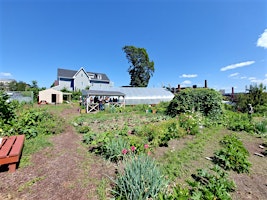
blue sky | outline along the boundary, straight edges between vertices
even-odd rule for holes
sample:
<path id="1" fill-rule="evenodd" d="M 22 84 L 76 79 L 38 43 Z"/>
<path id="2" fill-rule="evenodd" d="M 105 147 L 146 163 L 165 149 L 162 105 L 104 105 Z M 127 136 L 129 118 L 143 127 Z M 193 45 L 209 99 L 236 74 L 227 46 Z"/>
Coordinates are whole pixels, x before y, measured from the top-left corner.
<path id="1" fill-rule="evenodd" d="M 224 89 L 229 93 L 234 86 L 236 92 L 243 92 L 248 85 L 258 83 L 267 84 L 267 0 L 261 0 L 161 0 L 33 0 L 0 0 L 0 78 L 5 79 L 11 78 L 29 83 L 33 80 L 37 80 L 39 86 L 48 88 L 55 81 L 57 74 L 57 68 L 63 68 L 77 70 L 83 67 L 88 71 L 105 73 L 116 86 L 129 85 L 130 77 L 127 71 L 129 64 L 122 49 L 126 45 L 130 45 L 145 48 L 155 64 L 155 72 L 149 83 L 149 87 L 162 87 L 162 85 L 174 87 L 178 85 L 203 87 L 206 79 L 209 87 L 217 90 Z"/>

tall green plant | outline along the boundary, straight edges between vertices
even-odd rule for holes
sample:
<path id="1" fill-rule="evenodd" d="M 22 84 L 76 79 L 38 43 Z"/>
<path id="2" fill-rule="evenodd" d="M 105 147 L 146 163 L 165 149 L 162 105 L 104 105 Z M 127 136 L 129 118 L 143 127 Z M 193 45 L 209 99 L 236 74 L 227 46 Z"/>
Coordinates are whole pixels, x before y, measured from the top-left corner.
<path id="1" fill-rule="evenodd" d="M 160 191 L 164 190 L 167 186 L 167 182 L 155 162 L 152 158 L 146 155 L 140 155 L 136 156 L 130 155 L 124 159 L 122 164 L 123 170 L 119 170 L 118 175 L 116 180 L 114 180 L 116 185 L 113 191 L 114 194 L 117 199 L 138 200 L 142 200 L 156 197 Z"/>

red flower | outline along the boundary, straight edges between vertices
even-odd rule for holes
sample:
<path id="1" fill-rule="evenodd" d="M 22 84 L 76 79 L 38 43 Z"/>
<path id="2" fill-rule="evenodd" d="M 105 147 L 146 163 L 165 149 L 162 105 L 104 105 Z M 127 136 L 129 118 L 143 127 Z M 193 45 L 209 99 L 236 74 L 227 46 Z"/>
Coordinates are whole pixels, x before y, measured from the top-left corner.
<path id="1" fill-rule="evenodd" d="M 125 154 L 123 155 L 127 154 L 128 150 L 127 149 L 123 149 L 122 152 L 122 154 Z"/>
<path id="2" fill-rule="evenodd" d="M 136 149 L 136 147 L 134 146 L 131 147 L 132 152 L 134 152 Z"/>
<path id="3" fill-rule="evenodd" d="M 146 143 L 144 146 L 145 149 L 148 149 L 149 147 L 148 143 L 147 145 Z"/>

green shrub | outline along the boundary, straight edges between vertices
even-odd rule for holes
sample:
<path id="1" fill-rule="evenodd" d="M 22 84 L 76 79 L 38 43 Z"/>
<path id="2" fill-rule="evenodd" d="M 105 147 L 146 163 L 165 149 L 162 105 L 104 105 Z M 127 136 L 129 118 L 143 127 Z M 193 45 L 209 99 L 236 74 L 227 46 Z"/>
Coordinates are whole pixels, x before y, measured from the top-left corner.
<path id="1" fill-rule="evenodd" d="M 198 111 L 200 112 L 205 116 L 209 116 L 215 119 L 222 114 L 222 95 L 218 92 L 212 89 L 202 88 L 197 88 L 195 89 L 189 88 L 181 91 L 176 95 L 175 96 L 167 108 L 166 113 L 171 116 L 175 116 L 189 111 L 192 112 Z"/>
<path id="2" fill-rule="evenodd" d="M 226 170 L 233 170 L 239 173 L 248 173 L 250 168 L 251 164 L 248 160 L 249 153 L 248 152 L 241 141 L 234 135 L 226 135 L 220 142 L 223 147 L 222 149 L 216 152 L 215 151 L 215 156 L 213 160 L 213 162 L 217 164 Z"/>
<path id="3" fill-rule="evenodd" d="M 62 132 L 64 128 L 62 119 L 53 115 L 45 110 L 33 108 L 28 108 L 30 109 L 25 109 L 20 111 L 20 113 L 17 113 L 16 118 L 13 119 L 10 124 L 6 124 L 2 127 L 6 135 L 8 135 L 25 134 L 26 138 L 36 137 L 37 135 L 44 134 L 56 134 Z"/>
<path id="4" fill-rule="evenodd" d="M 192 176 L 194 180 L 195 181 L 188 181 L 188 182 L 191 187 L 190 196 L 192 197 L 189 199 L 213 200 L 217 199 L 226 200 L 231 200 L 231 197 L 230 192 L 233 192 L 235 189 L 235 183 L 232 181 L 228 180 L 228 174 L 224 171 L 218 166 L 214 166 L 210 171 L 208 171 L 204 169 L 199 169 L 197 170 L 197 174 L 193 174 Z"/>
<path id="5" fill-rule="evenodd" d="M 151 157 L 144 155 L 130 155 L 125 158 L 122 163 L 122 169 L 118 168 L 118 175 L 115 181 L 114 179 L 115 187 L 113 191 L 114 196 L 118 199 L 137 200 L 141 200 L 145 199 L 154 198 L 157 196 L 160 191 L 164 190 L 167 185 L 167 182 L 160 171 L 155 162 Z"/>
<path id="6" fill-rule="evenodd" d="M 249 133 L 255 133 L 255 129 L 254 125 L 249 118 L 247 114 L 239 113 L 228 111 L 226 113 L 225 111 L 226 119 L 226 125 L 229 130 L 236 131 L 245 131 Z"/>

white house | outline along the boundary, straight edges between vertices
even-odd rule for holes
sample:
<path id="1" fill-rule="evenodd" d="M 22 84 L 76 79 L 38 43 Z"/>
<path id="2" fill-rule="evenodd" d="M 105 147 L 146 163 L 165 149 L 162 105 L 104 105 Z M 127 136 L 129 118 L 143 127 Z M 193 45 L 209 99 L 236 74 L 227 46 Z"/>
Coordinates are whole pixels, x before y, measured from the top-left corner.
<path id="1" fill-rule="evenodd" d="M 57 72 L 57 80 L 55 83 L 54 89 L 59 90 L 66 89 L 70 91 L 75 91 L 82 90 L 94 85 L 111 85 L 111 83 L 109 79 L 106 74 L 102 73 L 86 72 L 86 71 L 82 66 L 78 71 L 65 69 L 61 69 L 59 68 Z"/>

